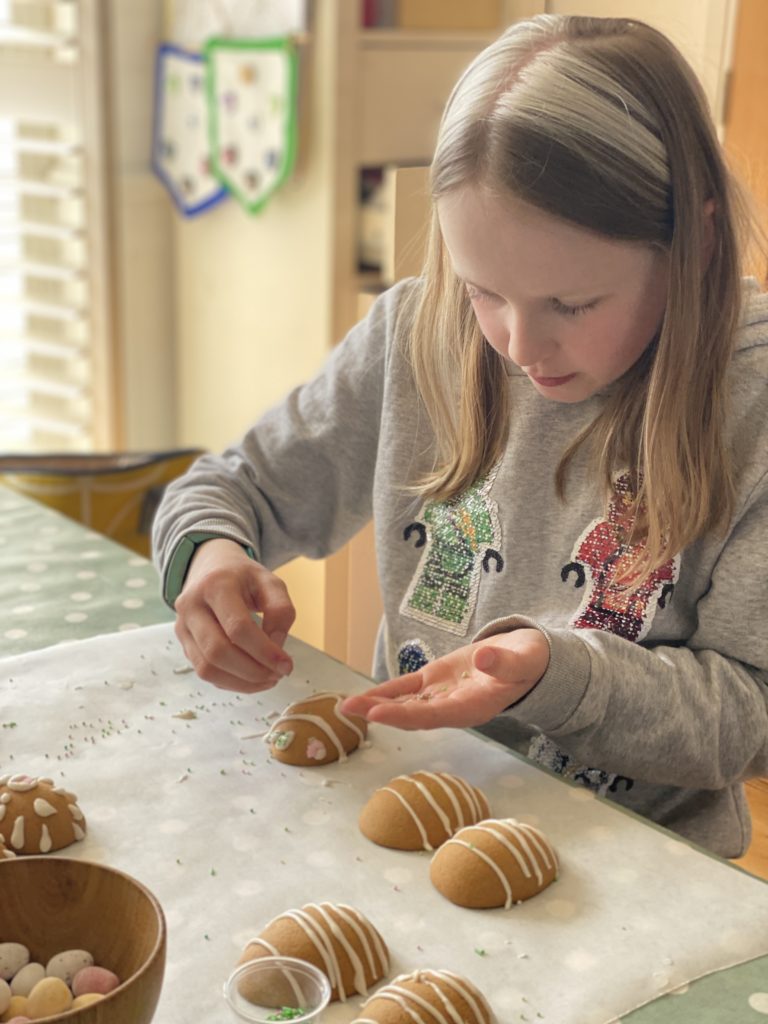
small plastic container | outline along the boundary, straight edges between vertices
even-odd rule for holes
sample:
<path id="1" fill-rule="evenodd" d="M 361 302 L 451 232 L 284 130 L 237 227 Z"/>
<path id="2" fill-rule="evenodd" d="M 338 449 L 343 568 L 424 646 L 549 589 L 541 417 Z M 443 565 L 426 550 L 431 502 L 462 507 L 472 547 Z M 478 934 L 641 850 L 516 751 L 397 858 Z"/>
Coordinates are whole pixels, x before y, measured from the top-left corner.
<path id="1" fill-rule="evenodd" d="M 244 963 L 234 970 L 224 985 L 224 996 L 235 1020 L 252 1024 L 270 1024 L 277 1021 L 291 1021 L 295 1024 L 318 1024 L 330 1000 L 331 987 L 327 976 L 313 965 L 295 958 L 280 956 L 268 956 Z"/>

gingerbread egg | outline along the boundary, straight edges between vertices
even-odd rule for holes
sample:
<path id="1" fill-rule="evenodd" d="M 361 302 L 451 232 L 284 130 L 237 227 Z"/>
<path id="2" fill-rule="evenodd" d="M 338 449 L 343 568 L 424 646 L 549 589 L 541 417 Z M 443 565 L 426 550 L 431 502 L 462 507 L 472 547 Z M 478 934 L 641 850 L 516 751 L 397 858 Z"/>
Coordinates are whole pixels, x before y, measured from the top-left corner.
<path id="1" fill-rule="evenodd" d="M 389 966 L 388 951 L 379 933 L 362 913 L 346 904 L 310 903 L 299 909 L 287 911 L 272 919 L 257 936 L 249 942 L 240 959 L 241 964 L 266 956 L 284 955 L 309 962 L 327 974 L 332 988 L 331 999 L 345 1001 L 350 994 L 367 995 L 369 987 L 384 976 Z M 251 999 L 253 994 L 240 990 L 244 998 Z M 281 994 L 281 1002 L 291 997 L 290 993 Z"/>
<path id="2" fill-rule="evenodd" d="M 409 1024 L 415 1021 L 428 1020 L 437 1024 L 453 1024 L 459 1020 L 462 1024 L 492 1024 L 494 1018 L 488 1003 L 478 989 L 466 979 L 447 970 L 418 970 L 411 973 L 397 976 L 393 981 L 381 988 L 365 1002 L 353 1024 Z"/>
<path id="3" fill-rule="evenodd" d="M 44 854 L 61 849 L 85 838 L 86 822 L 75 795 L 60 787 L 56 787 L 51 778 L 39 778 L 21 774 L 0 776 L 0 833 L 10 851 L 21 854 Z"/>
<path id="4" fill-rule="evenodd" d="M 290 765 L 305 767 L 324 765 L 338 760 L 342 761 L 363 742 L 367 734 L 367 722 L 359 716 L 343 714 L 339 709 L 345 695 L 327 692 L 322 692 L 288 706 L 273 724 L 265 740 L 270 746 L 272 756 L 277 760 Z"/>
<path id="5" fill-rule="evenodd" d="M 510 907 L 539 893 L 557 878 L 558 859 L 550 843 L 538 829 L 511 819 L 489 819 L 460 830 L 435 853 L 430 864 L 430 879 L 441 894 L 456 905 L 472 908 Z"/>
<path id="6" fill-rule="evenodd" d="M 397 776 L 375 791 L 361 811 L 359 825 L 362 832 L 368 839 L 382 846 L 403 850 L 434 850 L 461 828 L 479 821 L 489 815 L 488 801 L 482 792 L 459 777 L 448 774 L 420 771 L 407 775 Z"/>

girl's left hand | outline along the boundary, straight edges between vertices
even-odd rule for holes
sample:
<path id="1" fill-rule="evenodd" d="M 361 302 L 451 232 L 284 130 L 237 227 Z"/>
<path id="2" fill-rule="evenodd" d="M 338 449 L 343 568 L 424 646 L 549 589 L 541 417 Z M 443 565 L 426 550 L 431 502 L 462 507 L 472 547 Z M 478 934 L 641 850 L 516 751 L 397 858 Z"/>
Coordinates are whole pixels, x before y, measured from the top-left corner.
<path id="1" fill-rule="evenodd" d="M 543 633 L 537 629 L 523 628 L 500 634 L 460 648 L 426 665 L 418 671 L 387 681 L 361 694 L 346 698 L 340 707 L 344 713 L 360 715 L 370 721 L 408 730 L 416 730 L 446 727 L 470 727 L 485 723 L 522 698 L 540 681 L 549 664 L 549 646 Z"/>

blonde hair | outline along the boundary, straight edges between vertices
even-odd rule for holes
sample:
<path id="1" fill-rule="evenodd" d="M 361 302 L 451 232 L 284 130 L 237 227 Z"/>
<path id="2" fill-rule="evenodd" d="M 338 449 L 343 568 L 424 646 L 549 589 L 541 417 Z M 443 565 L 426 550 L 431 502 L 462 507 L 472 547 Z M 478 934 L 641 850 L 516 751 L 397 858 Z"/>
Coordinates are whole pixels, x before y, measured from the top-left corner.
<path id="1" fill-rule="evenodd" d="M 609 501 L 614 473 L 628 470 L 635 498 L 632 541 L 645 541 L 632 572 L 635 583 L 709 531 L 726 528 L 732 513 L 734 489 L 724 434 L 727 372 L 740 315 L 742 231 L 747 222 L 738 190 L 727 171 L 701 86 L 686 62 L 667 37 L 639 21 L 541 15 L 511 27 L 472 62 L 454 89 L 444 113 L 431 170 L 433 216 L 423 282 L 408 347 L 415 378 L 439 444 L 434 469 L 419 485 L 422 496 L 440 500 L 455 496 L 489 471 L 505 450 L 510 415 L 503 360 L 482 337 L 464 287 L 453 271 L 441 238 L 433 201 L 464 186 L 488 188 L 610 238 L 661 247 L 668 255 L 668 301 L 660 332 L 637 363 L 615 384 L 601 412 L 565 451 L 556 475 L 557 492 L 563 499 L 569 462 L 583 443 L 589 441 Z M 704 212 L 706 201 L 714 201 L 714 244 L 708 250 Z"/>

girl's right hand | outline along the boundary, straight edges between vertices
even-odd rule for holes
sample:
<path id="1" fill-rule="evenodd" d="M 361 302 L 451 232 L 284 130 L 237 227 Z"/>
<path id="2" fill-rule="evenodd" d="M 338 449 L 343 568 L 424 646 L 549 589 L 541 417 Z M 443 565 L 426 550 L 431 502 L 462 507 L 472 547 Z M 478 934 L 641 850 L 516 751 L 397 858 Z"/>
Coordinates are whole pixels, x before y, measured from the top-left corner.
<path id="1" fill-rule="evenodd" d="M 183 588 L 175 603 L 177 615 L 175 631 L 187 657 L 200 677 L 221 688 L 243 692 L 255 692 L 272 687 L 293 669 L 292 659 L 281 649 L 296 615 L 284 583 L 265 567 L 249 558 L 240 544 L 222 537 L 204 542 L 195 553 L 189 567 Z M 258 623 L 252 616 L 255 611 L 262 614 L 262 622 Z"/>

